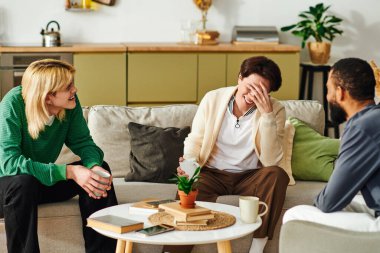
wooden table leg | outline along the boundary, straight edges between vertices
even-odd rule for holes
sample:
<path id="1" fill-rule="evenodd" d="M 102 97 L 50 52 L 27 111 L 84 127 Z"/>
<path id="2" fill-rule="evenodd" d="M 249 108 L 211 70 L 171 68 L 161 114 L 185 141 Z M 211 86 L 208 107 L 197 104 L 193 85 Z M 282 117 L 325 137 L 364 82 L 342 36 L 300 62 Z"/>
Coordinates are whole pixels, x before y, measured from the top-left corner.
<path id="1" fill-rule="evenodd" d="M 133 242 L 131 241 L 126 241 L 125 253 L 132 253 Z"/>
<path id="2" fill-rule="evenodd" d="M 218 253 L 232 253 L 231 244 L 229 240 L 225 241 L 218 241 L 217 243 Z"/>
<path id="3" fill-rule="evenodd" d="M 116 253 L 125 253 L 126 243 L 126 242 L 127 241 L 118 239 L 117 242 Z"/>

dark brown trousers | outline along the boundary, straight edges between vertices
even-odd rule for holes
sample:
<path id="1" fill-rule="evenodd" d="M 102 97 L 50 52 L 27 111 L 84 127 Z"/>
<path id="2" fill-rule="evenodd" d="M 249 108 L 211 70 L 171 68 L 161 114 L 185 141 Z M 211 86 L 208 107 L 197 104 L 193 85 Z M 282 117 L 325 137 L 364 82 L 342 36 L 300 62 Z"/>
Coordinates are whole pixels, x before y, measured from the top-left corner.
<path id="1" fill-rule="evenodd" d="M 255 231 L 254 236 L 256 238 L 262 238 L 267 237 L 272 240 L 275 227 L 281 213 L 285 198 L 287 186 L 289 181 L 289 177 L 284 170 L 275 166 L 251 170 L 236 173 L 216 169 L 204 167 L 201 170 L 201 178 L 198 185 L 199 193 L 196 200 L 202 201 L 215 202 L 218 197 L 224 195 L 256 196 L 257 197 L 268 205 L 268 212 L 262 217 L 262 224 L 259 229 Z"/>

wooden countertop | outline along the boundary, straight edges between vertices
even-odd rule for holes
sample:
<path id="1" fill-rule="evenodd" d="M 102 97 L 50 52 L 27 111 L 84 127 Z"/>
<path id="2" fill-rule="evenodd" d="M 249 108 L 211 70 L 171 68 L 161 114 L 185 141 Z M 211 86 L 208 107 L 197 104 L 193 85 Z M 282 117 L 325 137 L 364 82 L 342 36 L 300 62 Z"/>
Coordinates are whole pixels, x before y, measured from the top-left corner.
<path id="1" fill-rule="evenodd" d="M 258 44 L 240 45 L 236 45 L 229 43 L 221 43 L 217 45 L 198 45 L 192 44 L 170 43 L 125 43 L 128 52 L 299 52 L 300 48 L 299 46 L 280 44 Z"/>
<path id="2" fill-rule="evenodd" d="M 229 43 L 221 43 L 217 45 L 200 45 L 173 43 L 128 43 L 92 44 L 74 44 L 61 45 L 61 47 L 55 47 L 29 46 L 0 46 L 0 53 L 25 53 L 48 52 L 66 52 L 79 53 L 81 52 L 86 53 L 126 52 L 285 52 L 300 52 L 300 47 L 298 46 L 281 44 L 264 44 L 236 45 Z"/>
<path id="3" fill-rule="evenodd" d="M 93 44 L 69 44 L 58 47 L 44 47 L 36 45 L 28 46 L 21 46 L 23 45 L 17 46 L 0 46 L 0 53 L 30 53 L 43 52 L 47 53 L 52 52 L 67 52 L 71 53 L 82 52 L 100 52 L 98 53 L 107 52 L 126 52 L 126 46 L 120 43 L 100 44 Z"/>

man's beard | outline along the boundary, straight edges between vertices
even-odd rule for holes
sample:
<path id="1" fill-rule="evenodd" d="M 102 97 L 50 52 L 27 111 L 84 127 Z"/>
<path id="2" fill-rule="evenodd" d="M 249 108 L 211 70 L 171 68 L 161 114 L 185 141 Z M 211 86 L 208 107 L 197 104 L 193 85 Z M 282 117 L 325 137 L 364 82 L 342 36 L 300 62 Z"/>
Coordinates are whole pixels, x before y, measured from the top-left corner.
<path id="1" fill-rule="evenodd" d="M 333 123 L 338 125 L 346 121 L 347 117 L 347 113 L 344 110 L 338 103 L 334 102 L 329 102 L 330 111 L 330 115 L 332 122 Z"/>

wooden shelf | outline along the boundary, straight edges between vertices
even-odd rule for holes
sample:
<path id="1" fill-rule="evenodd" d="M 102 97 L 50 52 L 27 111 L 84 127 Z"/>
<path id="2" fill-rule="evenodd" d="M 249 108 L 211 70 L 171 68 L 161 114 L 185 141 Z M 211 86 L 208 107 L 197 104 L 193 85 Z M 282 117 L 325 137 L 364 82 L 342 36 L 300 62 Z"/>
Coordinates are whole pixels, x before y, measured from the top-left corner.
<path id="1" fill-rule="evenodd" d="M 72 7 L 71 8 L 67 8 L 65 9 L 66 11 L 75 12 L 90 12 L 95 10 L 91 8 Z"/>

